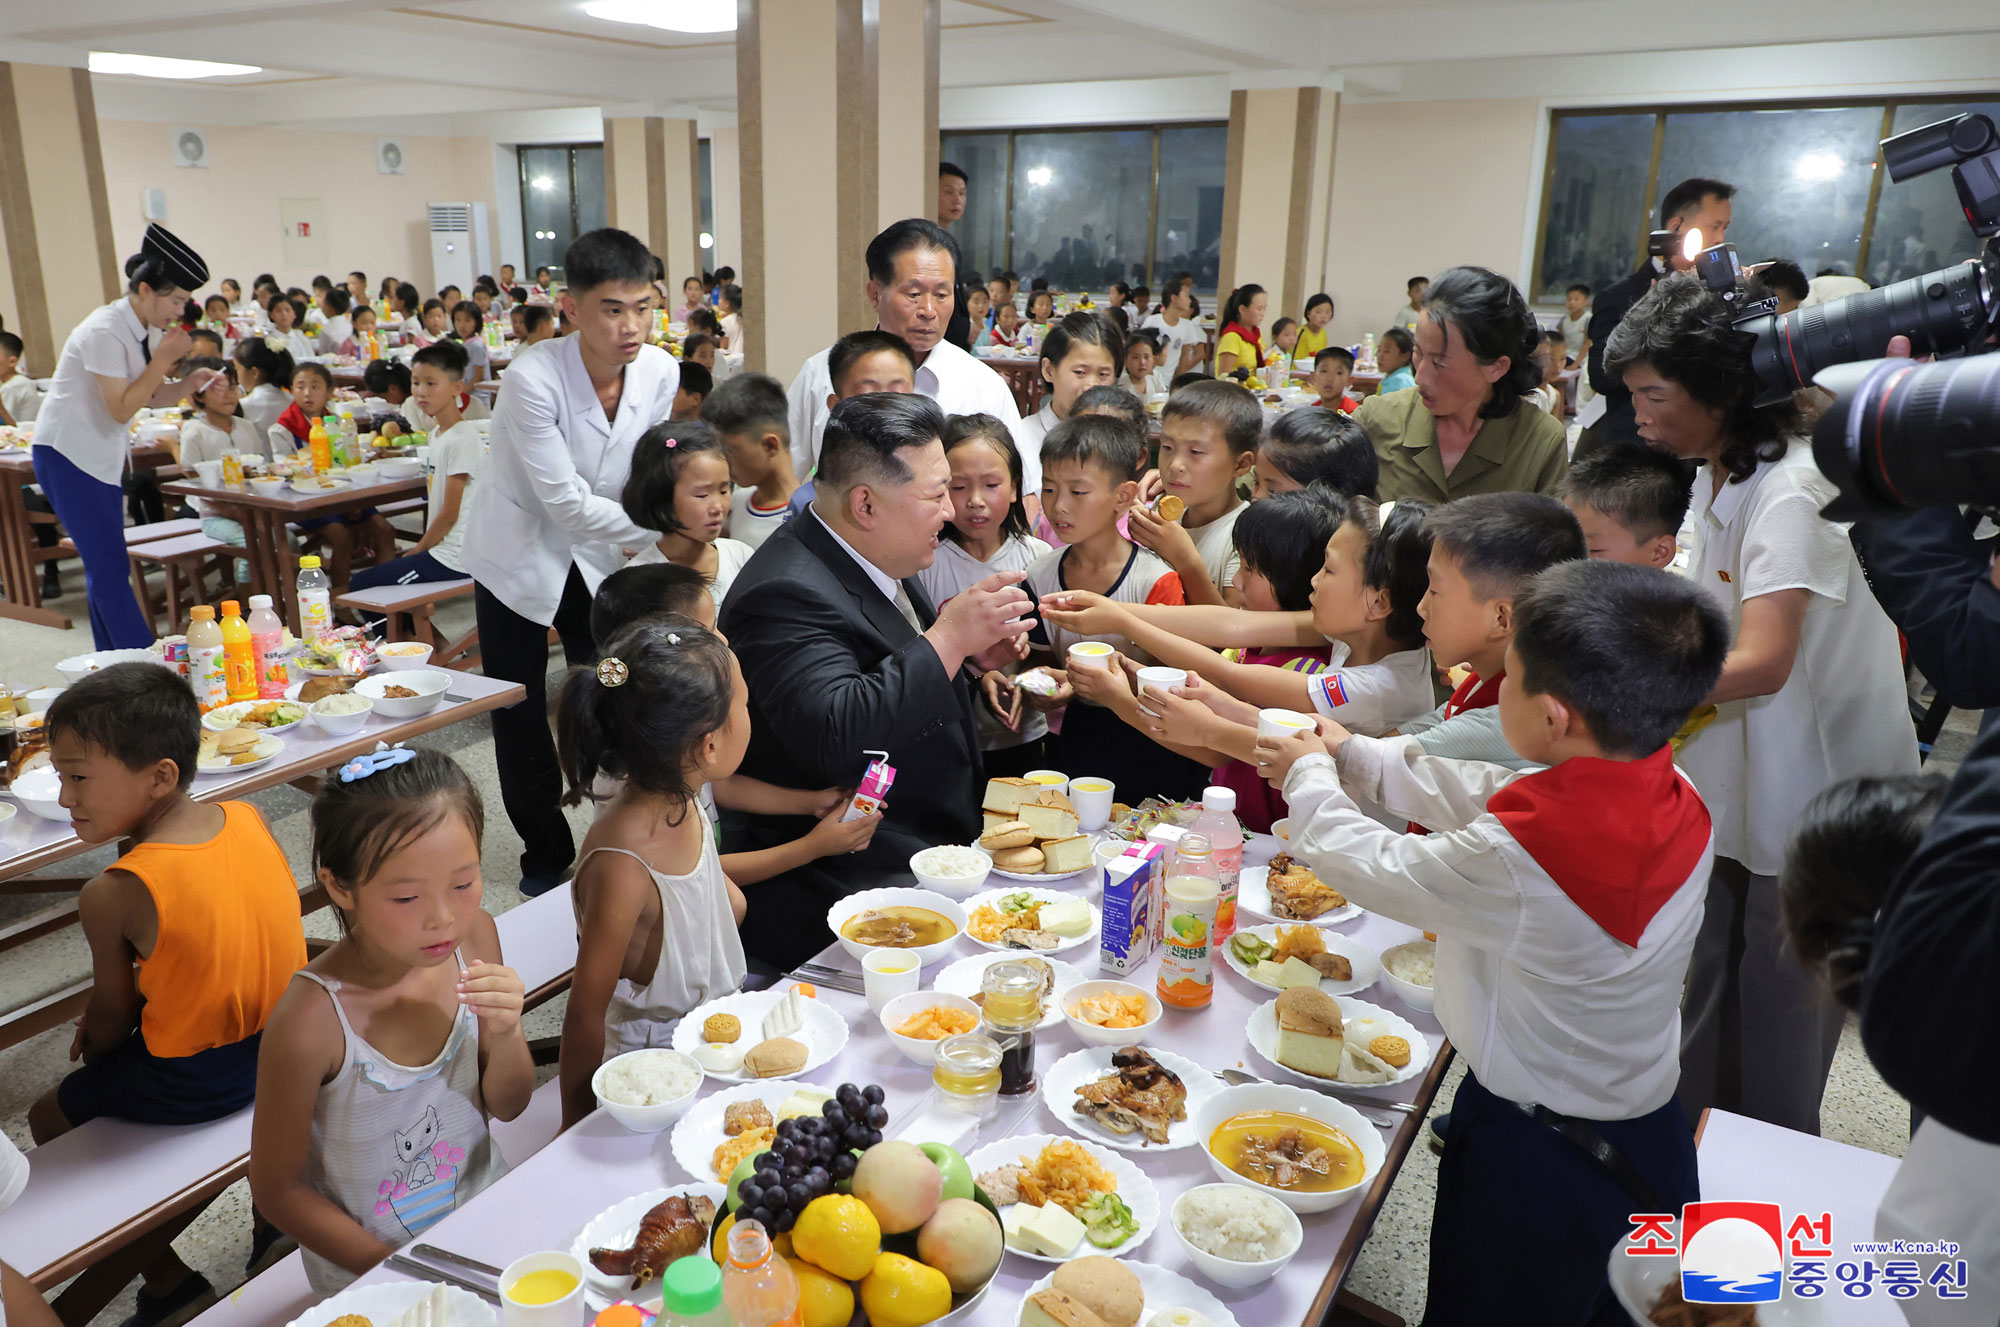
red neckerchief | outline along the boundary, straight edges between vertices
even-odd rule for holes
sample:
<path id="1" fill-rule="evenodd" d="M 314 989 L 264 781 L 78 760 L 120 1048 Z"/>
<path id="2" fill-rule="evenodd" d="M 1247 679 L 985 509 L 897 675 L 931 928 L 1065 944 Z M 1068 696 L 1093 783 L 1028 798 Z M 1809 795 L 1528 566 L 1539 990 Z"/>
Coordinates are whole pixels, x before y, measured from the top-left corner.
<path id="1" fill-rule="evenodd" d="M 1500 685 L 1505 675 L 1504 670 L 1495 674 L 1489 679 L 1482 679 L 1477 673 L 1470 673 L 1459 685 L 1445 703 L 1444 718 L 1448 720 L 1460 714 L 1493 706 L 1498 703 Z M 1412 821 L 1406 825 L 1406 831 L 1415 834 L 1428 834 L 1429 830 L 1418 822 Z"/>
<path id="2" fill-rule="evenodd" d="M 1669 747 L 1635 762 L 1578 757 L 1515 781 L 1490 798 L 1487 807 L 1573 903 L 1617 941 L 1635 948 L 1651 920 L 1694 871 L 1710 839 L 1711 817 L 1694 788 L 1675 771 Z"/>
<path id="3" fill-rule="evenodd" d="M 281 415 L 277 422 L 288 430 L 301 442 L 305 442 L 309 439 L 311 431 L 311 422 L 294 401 Z"/>
<path id="4" fill-rule="evenodd" d="M 1262 366 L 1263 354 L 1260 329 L 1252 329 L 1235 322 L 1230 322 L 1222 329 L 1217 341 L 1233 332 L 1241 339 L 1250 345 L 1255 353 L 1254 362 L 1248 366 L 1240 366 L 1254 369 Z"/>

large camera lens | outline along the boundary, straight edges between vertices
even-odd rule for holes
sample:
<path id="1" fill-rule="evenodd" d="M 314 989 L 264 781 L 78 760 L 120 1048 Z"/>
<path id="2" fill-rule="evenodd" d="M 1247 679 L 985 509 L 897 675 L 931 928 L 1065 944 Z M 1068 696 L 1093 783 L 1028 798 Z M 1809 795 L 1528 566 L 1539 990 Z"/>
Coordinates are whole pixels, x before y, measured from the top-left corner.
<path id="1" fill-rule="evenodd" d="M 2000 354 L 1929 363 L 1897 359 L 1854 365 L 1826 374 L 1820 382 L 1840 393 L 1814 429 L 1814 452 L 1818 467 L 1840 488 L 1842 497 L 1827 509 L 1828 516 L 1848 520 L 1873 511 L 1891 511 L 1952 504 L 2000 505 Z"/>
<path id="2" fill-rule="evenodd" d="M 1913 356 L 1955 354 L 1985 333 L 1989 293 L 1981 264 L 1963 264 L 1781 315 L 1770 315 L 1744 323 L 1742 329 L 1754 333 L 1753 367 L 1764 390 L 1756 404 L 1776 404 L 1805 386 L 1824 367 L 1882 355 L 1895 334 L 1910 337 Z"/>

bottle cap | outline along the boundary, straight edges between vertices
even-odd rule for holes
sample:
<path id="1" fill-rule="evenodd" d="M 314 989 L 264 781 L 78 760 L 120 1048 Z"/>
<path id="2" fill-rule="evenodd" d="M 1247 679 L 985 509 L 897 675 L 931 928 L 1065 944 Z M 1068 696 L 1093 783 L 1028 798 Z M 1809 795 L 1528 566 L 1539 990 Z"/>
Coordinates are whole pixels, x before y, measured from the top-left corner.
<path id="1" fill-rule="evenodd" d="M 196 605 L 190 611 L 191 621 L 212 621 L 215 616 L 215 610 L 210 605 Z"/>
<path id="2" fill-rule="evenodd" d="M 250 596 L 249 603 L 252 610 L 273 608 L 273 596 L 262 594 Z"/>
<path id="3" fill-rule="evenodd" d="M 236 616 L 240 614 L 240 606 L 237 600 L 224 600 L 221 605 L 222 616 Z"/>
<path id="4" fill-rule="evenodd" d="M 722 1281 L 719 1267 L 706 1255 L 690 1255 L 671 1262 L 662 1277 L 663 1310 L 677 1317 L 697 1317 L 712 1311 L 720 1305 L 722 1298 Z"/>
<path id="5" fill-rule="evenodd" d="M 322 565 L 321 558 L 317 555 L 304 555 L 299 558 L 299 566 L 301 570 L 318 568 Z"/>
<path id="6" fill-rule="evenodd" d="M 612 1304 L 597 1315 L 593 1322 L 593 1327 L 643 1327 L 648 1320 L 639 1308 L 628 1303 Z"/>
<path id="7" fill-rule="evenodd" d="M 1233 789 L 1216 786 L 1210 786 L 1204 789 L 1202 801 L 1204 810 L 1232 812 L 1236 809 L 1237 795 Z"/>

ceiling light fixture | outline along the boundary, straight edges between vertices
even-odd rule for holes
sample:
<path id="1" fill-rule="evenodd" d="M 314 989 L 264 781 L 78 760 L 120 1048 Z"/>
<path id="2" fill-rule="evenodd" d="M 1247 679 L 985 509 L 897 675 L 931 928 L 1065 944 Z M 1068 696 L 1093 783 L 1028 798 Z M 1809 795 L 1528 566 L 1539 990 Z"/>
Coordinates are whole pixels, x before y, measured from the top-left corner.
<path id="1" fill-rule="evenodd" d="M 90 73 L 183 80 L 225 77 L 263 72 L 261 66 L 182 59 L 135 54 L 91 51 L 87 60 Z"/>
<path id="2" fill-rule="evenodd" d="M 585 13 L 600 20 L 643 25 L 674 32 L 703 34 L 733 32 L 737 26 L 736 0 L 592 0 L 583 6 Z"/>
<path id="3" fill-rule="evenodd" d="M 714 241 L 711 232 L 702 231 L 699 236 L 699 244 L 702 249 L 712 249 Z"/>

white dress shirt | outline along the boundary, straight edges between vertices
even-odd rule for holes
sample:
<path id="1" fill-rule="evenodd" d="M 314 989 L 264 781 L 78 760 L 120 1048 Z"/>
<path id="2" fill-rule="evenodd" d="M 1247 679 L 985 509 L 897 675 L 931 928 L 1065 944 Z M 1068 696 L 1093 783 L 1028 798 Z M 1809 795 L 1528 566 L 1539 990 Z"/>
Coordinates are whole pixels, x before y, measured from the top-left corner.
<path id="1" fill-rule="evenodd" d="M 128 298 L 122 297 L 89 313 L 69 335 L 60 354 L 50 389 L 38 415 L 34 446 L 53 448 L 87 474 L 105 484 L 120 485 L 129 457 L 127 421 L 114 420 L 96 381 L 101 376 L 129 383 L 146 371 L 158 333 L 143 327 Z"/>
<path id="2" fill-rule="evenodd" d="M 948 342 L 940 341 L 915 371 L 915 391 L 936 401 L 947 415 L 985 413 L 1003 420 L 1021 447 L 1021 421 L 1011 390 L 995 370 Z M 803 478 L 811 473 L 818 455 L 833 388 L 828 368 L 830 347 L 807 360 L 792 383 L 788 394 L 791 447 L 796 473 Z M 1032 485 L 1026 491 L 1039 493 L 1040 477 L 1037 448 Z M 1024 486 L 1027 480 L 1028 455 L 1023 447 Z"/>
<path id="3" fill-rule="evenodd" d="M 813 517 L 834 540 L 861 568 L 875 586 L 894 604 L 901 589 L 900 582 L 883 571 L 856 550 L 828 523 L 821 517 L 815 508 L 807 507 Z"/>
<path id="4" fill-rule="evenodd" d="M 1436 934 L 1435 1015 L 1483 1085 L 1501 1097 L 1589 1120 L 1632 1120 L 1670 1100 L 1679 1079 L 1679 1001 L 1712 869 L 1712 838 L 1691 873 L 1646 925 L 1636 947 L 1624 945 L 1584 912 L 1486 808 L 1488 798 L 1522 775 L 1495 765 L 1425 756 L 1415 745 L 1355 736 L 1340 748 L 1339 767 L 1324 753 L 1296 761 L 1283 787 L 1293 826 L 1292 850 L 1323 880 L 1362 906 Z M 1342 782 L 1401 817 L 1433 828 L 1429 835 L 1398 833 L 1359 812 Z"/>
<path id="5" fill-rule="evenodd" d="M 534 622 L 552 623 L 572 563 L 582 574 L 589 592 L 626 561 L 623 550 L 653 543 L 658 536 L 633 522 L 619 503 L 636 442 L 650 426 L 670 416 L 679 377 L 678 364 L 661 348 L 646 345 L 624 370 L 623 388 L 615 419 L 607 419 L 583 362 L 578 337 L 547 340 L 519 353 L 502 379 L 489 433 L 488 469 L 474 489 L 463 550 L 466 571 L 513 611 Z"/>

